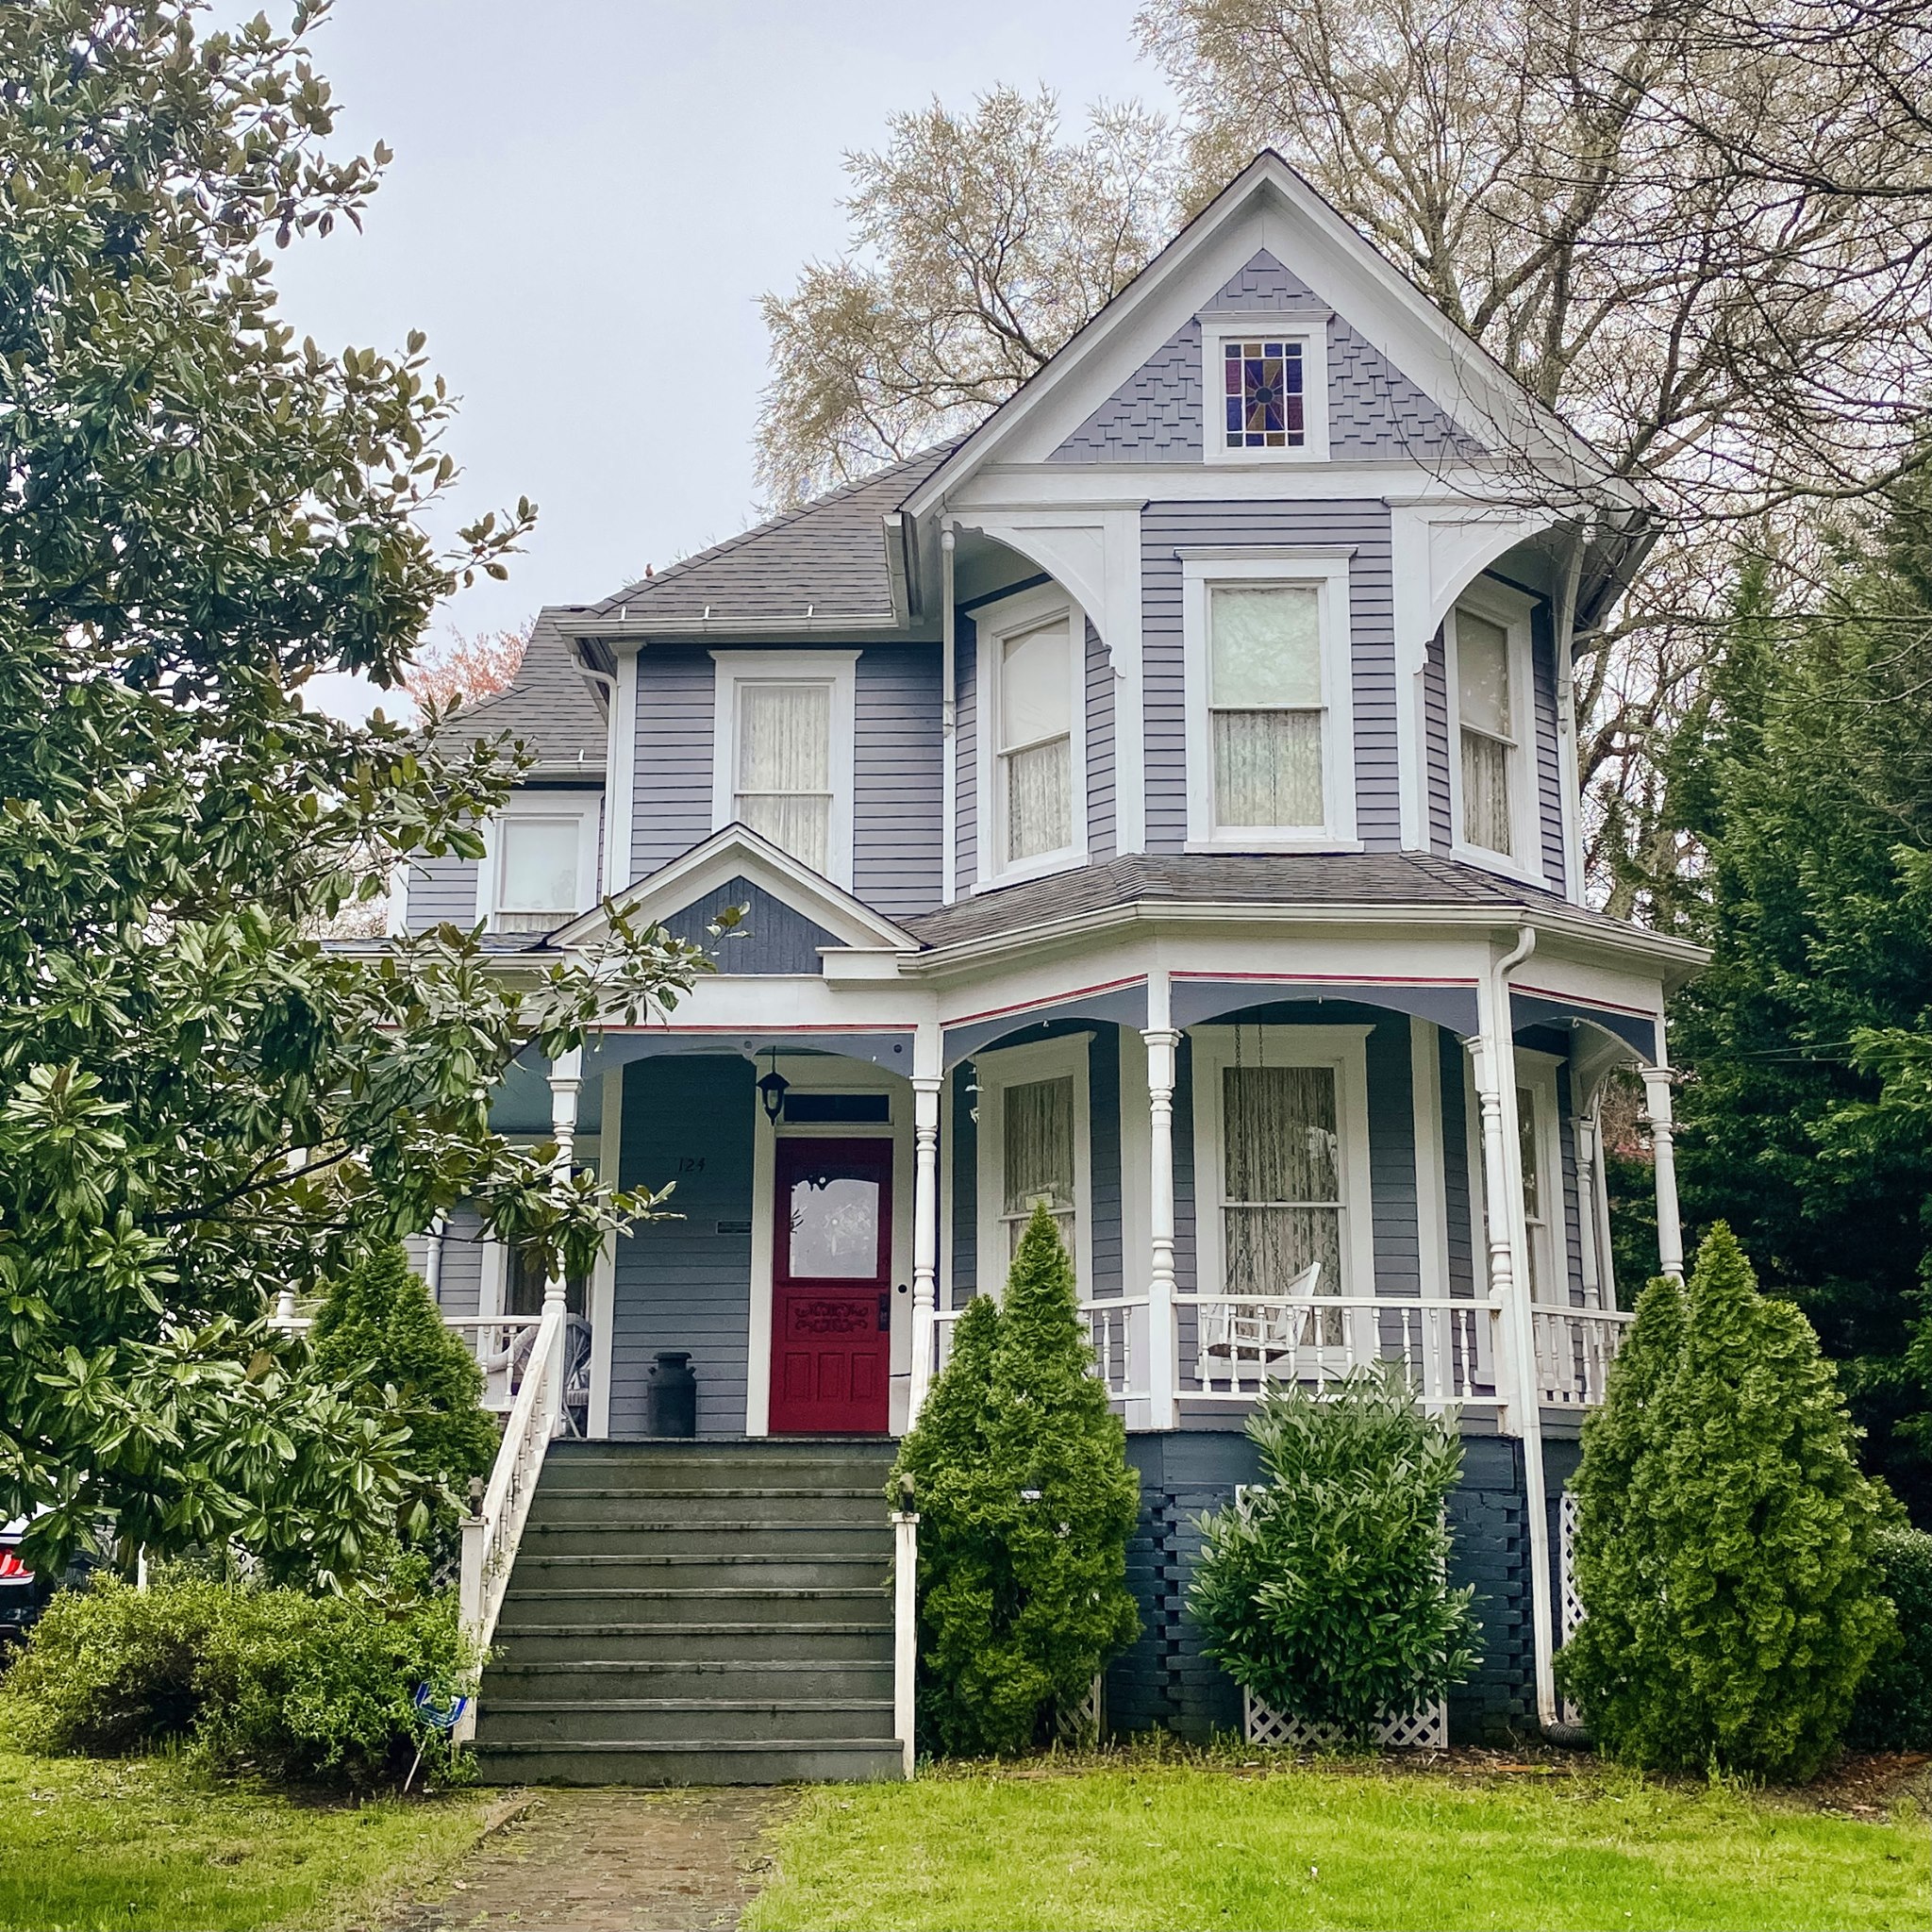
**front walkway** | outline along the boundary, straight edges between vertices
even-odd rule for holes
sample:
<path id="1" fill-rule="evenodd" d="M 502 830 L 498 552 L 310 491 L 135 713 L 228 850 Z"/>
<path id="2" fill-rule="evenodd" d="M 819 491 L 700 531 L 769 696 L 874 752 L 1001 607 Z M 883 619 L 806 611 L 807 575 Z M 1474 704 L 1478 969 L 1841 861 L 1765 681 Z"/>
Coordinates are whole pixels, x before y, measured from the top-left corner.
<path id="1" fill-rule="evenodd" d="M 770 1866 L 761 1837 L 797 1800 L 794 1790 L 733 1787 L 693 1790 L 550 1789 L 527 1794 L 527 1806 L 458 1867 L 384 1922 L 383 1932 L 504 1932 L 504 1928 L 541 1928 L 549 1932 L 734 1932 Z"/>

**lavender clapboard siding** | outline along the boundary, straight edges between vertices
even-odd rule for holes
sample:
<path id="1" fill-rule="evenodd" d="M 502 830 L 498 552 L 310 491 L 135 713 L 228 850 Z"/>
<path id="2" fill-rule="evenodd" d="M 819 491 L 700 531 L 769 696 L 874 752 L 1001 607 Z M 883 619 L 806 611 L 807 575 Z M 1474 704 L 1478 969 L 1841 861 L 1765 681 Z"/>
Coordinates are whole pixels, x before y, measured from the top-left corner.
<path id="1" fill-rule="evenodd" d="M 1557 1095 L 1561 1177 L 1563 1252 L 1563 1269 L 1571 1305 L 1582 1307 L 1586 1300 L 1582 1260 L 1580 1198 L 1573 1112 L 1571 1068 L 1567 1060 L 1557 1069 Z"/>
<path id="2" fill-rule="evenodd" d="M 1151 503 L 1142 513 L 1143 708 L 1145 721 L 1147 846 L 1150 852 L 1179 852 L 1187 841 L 1186 724 L 1181 560 L 1175 552 L 1182 547 L 1315 545 L 1354 548 L 1350 570 L 1350 625 L 1353 660 L 1354 752 L 1357 836 L 1368 850 L 1401 849 L 1390 512 L 1380 500 L 1317 500 L 1306 502 Z"/>
<path id="3" fill-rule="evenodd" d="M 658 1350 L 689 1350 L 696 1377 L 699 1435 L 738 1435 L 745 1428 L 751 1243 L 753 1135 L 758 1117 L 752 1064 L 737 1057 L 668 1055 L 637 1061 L 625 1070 L 620 1184 L 626 1188 L 675 1183 L 666 1218 L 642 1223 L 617 1242 L 610 1369 L 610 1432 L 616 1436 L 642 1433 L 647 1372 Z"/>
<path id="4" fill-rule="evenodd" d="M 708 649 L 694 644 L 652 644 L 639 653 L 632 851 L 632 877 L 641 880 L 706 838 L 711 832 L 715 690 L 715 664 Z"/>
<path id="5" fill-rule="evenodd" d="M 468 929 L 477 924 L 479 861 L 452 856 L 416 858 L 410 861 L 407 886 L 407 926 L 410 933 L 420 933 L 447 923 Z"/>
<path id="6" fill-rule="evenodd" d="M 1083 1295 L 1117 1296 L 1124 1292 L 1123 1250 L 1120 1048 L 1117 1028 L 1097 1027 L 1089 1042 L 1091 1234 L 1092 1281 L 1082 1285 Z"/>
<path id="7" fill-rule="evenodd" d="M 1086 793 L 1088 852 L 1091 862 L 1103 863 L 1116 857 L 1116 686 L 1111 657 L 1091 622 L 1085 625 L 1085 667 Z"/>
<path id="8" fill-rule="evenodd" d="M 961 1307 L 974 1295 L 977 1286 L 977 1131 L 974 1112 L 977 1101 L 970 1060 L 953 1069 L 951 1097 L 951 1183 L 952 1189 L 951 1239 L 951 1292 L 941 1306 Z"/>
<path id="9" fill-rule="evenodd" d="M 853 824 L 853 889 L 856 896 L 889 916 L 922 912 L 939 906 L 941 894 L 942 811 L 942 753 L 941 740 L 941 652 L 937 644 L 865 649 L 857 662 Z"/>
<path id="10" fill-rule="evenodd" d="M 1554 627 L 1547 606 L 1540 604 L 1532 614 L 1532 675 L 1536 762 L 1541 860 L 1545 880 L 1557 891 L 1567 889 L 1561 767 L 1558 753 Z"/>
<path id="11" fill-rule="evenodd" d="M 1449 1291 L 1453 1294 L 1475 1294 L 1477 1276 L 1475 1244 L 1477 1226 L 1472 1194 L 1473 1177 L 1470 1172 L 1465 1050 L 1457 1037 L 1446 1028 L 1439 1030 L 1439 1063 L 1441 1072 L 1443 1174 Z"/>
<path id="12" fill-rule="evenodd" d="M 1451 755 L 1450 713 L 1446 676 L 1445 645 L 1442 630 L 1440 626 L 1427 644 L 1424 672 L 1423 690 L 1427 831 L 1430 851 L 1447 858 L 1453 842 L 1453 806 L 1449 762 Z"/>
<path id="13" fill-rule="evenodd" d="M 1474 454 L 1481 448 L 1442 409 L 1267 251 L 1259 252 L 1050 455 L 1053 463 L 1178 462 L 1202 460 L 1204 429 L 1202 351 L 1204 325 L 1222 314 L 1273 310 L 1290 318 L 1325 316 L 1329 448 L 1333 459 L 1408 458 L 1427 462 L 1448 454 Z"/>
<path id="14" fill-rule="evenodd" d="M 1407 1017 L 1362 1008 L 1358 1017 L 1374 1017 L 1365 1050 L 1369 1116 L 1368 1126 L 1374 1282 L 1377 1294 L 1414 1296 L 1422 1293 L 1410 1029 Z M 1332 1020 L 1342 1010 L 1331 1004 L 1322 1017 Z"/>
<path id="15" fill-rule="evenodd" d="M 955 677 L 956 689 L 954 749 L 955 789 L 956 888 L 961 896 L 971 889 L 977 879 L 976 629 L 972 618 L 960 614 L 956 621 Z"/>
<path id="16" fill-rule="evenodd" d="M 449 1211 L 441 1243 L 437 1295 L 438 1306 L 446 1316 L 470 1317 L 479 1313 L 483 1250 L 481 1218 L 474 1208 L 459 1204 Z M 411 1268 L 426 1280 L 429 1267 L 429 1248 L 434 1238 L 426 1233 L 409 1237 L 406 1244 Z"/>

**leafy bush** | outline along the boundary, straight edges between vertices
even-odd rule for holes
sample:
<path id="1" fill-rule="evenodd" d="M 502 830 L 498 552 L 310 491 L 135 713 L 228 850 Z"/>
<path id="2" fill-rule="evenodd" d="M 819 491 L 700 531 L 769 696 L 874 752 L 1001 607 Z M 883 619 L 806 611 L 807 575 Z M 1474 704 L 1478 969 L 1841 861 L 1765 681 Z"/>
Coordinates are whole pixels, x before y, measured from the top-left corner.
<path id="1" fill-rule="evenodd" d="M 55 1597 L 7 1679 L 4 1693 L 18 1737 L 37 1751 L 113 1755 L 179 1741 L 214 1769 L 254 1771 L 290 1782 L 364 1789 L 403 1780 L 418 1750 L 445 1783 L 463 1774 L 431 1714 L 475 1683 L 474 1657 L 460 1634 L 453 1593 L 426 1591 L 427 1565 L 420 1558 L 402 1558 L 385 1578 L 334 1597 L 226 1582 L 178 1571 L 161 1572 L 143 1592 L 109 1576 Z M 429 1710 L 415 1703 L 421 1686 Z"/>
<path id="2" fill-rule="evenodd" d="M 952 1355 L 901 1451 L 888 1492 L 897 1503 L 900 1476 L 910 1475 L 920 1517 L 920 1723 L 924 1748 L 960 1755 L 1009 1754 L 1053 1741 L 1058 1721 L 1087 1698 L 1095 1674 L 1138 1633 L 1138 1616 L 1124 1582 L 1125 1545 L 1138 1516 L 1138 1477 L 1125 1462 L 1124 1424 L 1110 1411 L 1077 1307 L 1074 1275 L 1051 1216 L 1042 1207 L 1028 1223 L 1013 1262 L 1002 1306 L 984 1296 L 970 1304 L 957 1324 Z"/>
<path id="3" fill-rule="evenodd" d="M 1932 1751 L 1932 1534 L 1909 1528 L 1889 1527 L 1878 1531 L 1873 1545 L 1882 1586 L 1895 1607 L 1898 1626 L 1895 1639 L 1875 1659 L 1857 1692 L 1846 1732 L 1847 1743 L 1869 1750 Z"/>
<path id="4" fill-rule="evenodd" d="M 1444 1578 L 1450 1541 L 1441 1512 L 1461 1468 L 1461 1444 L 1454 1424 L 1418 1410 L 1399 1366 L 1357 1369 L 1319 1399 L 1297 1385 L 1270 1385 L 1247 1422 L 1268 1480 L 1199 1522 L 1205 1543 L 1187 1599 L 1206 1649 L 1245 1689 L 1282 1713 L 1338 1727 L 1352 1740 L 1368 1742 L 1381 1719 L 1414 1714 L 1474 1668 L 1473 1589 L 1450 1590 Z"/>
<path id="5" fill-rule="evenodd" d="M 1763 1296 L 1729 1228 L 1719 1223 L 1701 1246 L 1688 1289 L 1662 1277 L 1650 1283 L 1608 1382 L 1605 1406 L 1584 1423 L 1582 1464 L 1573 1483 L 1578 1507 L 1574 1573 L 1587 1617 L 1557 1657 L 1559 1675 L 1604 1748 L 1639 1765 L 1805 1779 L 1835 1750 L 1859 1683 L 1893 1622 L 1872 1560 L 1887 1500 L 1855 1464 L 1855 1433 L 1810 1325 L 1793 1306 Z"/>
<path id="6" fill-rule="evenodd" d="M 443 1322 L 426 1285 L 410 1270 L 401 1242 L 390 1241 L 374 1249 L 344 1275 L 331 1282 L 320 1305 L 311 1335 L 315 1370 L 346 1387 L 353 1399 L 407 1425 L 409 1435 L 400 1453 L 405 1487 L 397 1531 L 419 1541 L 437 1520 L 452 1524 L 471 1477 L 488 1473 L 497 1447 L 496 1424 L 481 1405 L 484 1378 L 471 1350 Z"/>

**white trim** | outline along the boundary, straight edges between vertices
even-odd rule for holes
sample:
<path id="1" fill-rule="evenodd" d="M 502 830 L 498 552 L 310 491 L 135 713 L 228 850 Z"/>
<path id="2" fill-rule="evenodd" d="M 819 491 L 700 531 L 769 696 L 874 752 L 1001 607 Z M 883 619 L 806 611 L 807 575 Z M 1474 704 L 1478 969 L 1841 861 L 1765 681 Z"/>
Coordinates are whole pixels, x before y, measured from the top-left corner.
<path id="1" fill-rule="evenodd" d="M 1531 632 L 1532 600 L 1484 578 L 1468 585 L 1442 623 L 1452 854 L 1457 859 L 1541 884 L 1544 880 L 1541 847 L 1541 782 Z M 1507 855 L 1471 844 L 1464 836 L 1459 668 L 1457 618 L 1463 608 L 1504 628 L 1507 638 L 1510 714 L 1515 736 L 1508 759 L 1513 839 L 1519 850 Z"/>
<path id="2" fill-rule="evenodd" d="M 574 789 L 548 790 L 531 787 L 515 790 L 485 822 L 481 831 L 485 848 L 476 877 L 476 917 L 490 930 L 549 930 L 561 926 L 598 903 L 600 864 L 599 816 L 604 795 L 595 790 Z M 575 823 L 577 828 L 576 905 L 568 908 L 515 908 L 499 915 L 500 826 L 508 819 Z M 548 926 L 504 928 L 498 924 L 500 916 L 549 922 Z"/>
<path id="3" fill-rule="evenodd" d="M 750 1269 L 747 1302 L 746 1434 L 768 1436 L 775 1233 L 775 1148 L 778 1139 L 889 1140 L 893 1146 L 891 1305 L 889 1429 L 903 1428 L 909 1367 L 913 1194 L 913 1114 L 909 1080 L 868 1061 L 836 1057 L 836 1041 L 833 1054 L 775 1056 L 775 1065 L 793 1091 L 884 1092 L 890 1098 L 889 1123 L 772 1124 L 754 1096 Z"/>
<path id="4" fill-rule="evenodd" d="M 1085 1031 L 1032 1043 L 989 1050 L 973 1057 L 979 1091 L 976 1128 L 977 1291 L 998 1295 L 1004 1289 L 1009 1266 L 1001 1205 L 1004 1199 L 1004 1106 L 1006 1091 L 1016 1086 L 1071 1075 L 1074 1085 L 1074 1271 L 1081 1297 L 1092 1292 L 1091 1126 L 1089 1056 L 1091 1034 Z"/>
<path id="5" fill-rule="evenodd" d="M 722 648 L 711 651 L 715 668 L 712 824 L 715 832 L 736 823 L 735 788 L 739 686 L 756 682 L 823 685 L 830 691 L 829 808 L 825 876 L 848 891 L 852 885 L 856 710 L 856 665 L 859 651 L 741 650 Z"/>
<path id="6" fill-rule="evenodd" d="M 978 796 L 975 814 L 976 860 L 974 891 L 984 891 L 1083 866 L 1088 854 L 1088 804 L 1086 764 L 1085 612 L 1058 586 L 1041 586 L 978 608 L 974 613 L 976 630 L 974 770 Z M 1013 635 L 1050 624 L 1058 615 L 1065 617 L 1068 645 L 1069 713 L 1069 844 L 1021 861 L 1001 860 L 1006 830 L 1005 788 L 999 782 L 999 726 L 1004 644 Z"/>
<path id="7" fill-rule="evenodd" d="M 639 684 L 639 651 L 633 647 L 619 651 L 608 724 L 609 741 L 607 762 L 605 852 L 602 889 L 606 896 L 621 891 L 632 882 L 635 805 L 636 727 Z"/>
<path id="8" fill-rule="evenodd" d="M 1183 627 L 1189 850 L 1256 852 L 1357 849 L 1349 566 L 1345 554 L 1194 553 L 1183 558 Z M 1319 827 L 1220 827 L 1216 824 L 1208 696 L 1208 593 L 1212 587 L 1243 584 L 1297 584 L 1314 588 L 1319 594 L 1324 711 L 1323 752 L 1325 824 Z"/>
<path id="9" fill-rule="evenodd" d="M 1327 462 L 1329 454 L 1327 409 L 1328 381 L 1326 348 L 1327 314 L 1274 310 L 1245 316 L 1225 312 L 1210 313 L 1202 323 L 1203 457 L 1208 465 L 1266 467 Z M 1300 445 L 1276 448 L 1228 447 L 1226 441 L 1223 360 L 1224 344 L 1229 341 L 1251 339 L 1257 336 L 1297 344 L 1301 350 L 1304 440 Z"/>
<path id="10" fill-rule="evenodd" d="M 609 1434 L 610 1384 L 615 1309 L 615 1275 L 618 1235 L 608 1236 L 594 1265 L 589 1290 L 588 1314 L 592 1328 L 587 1435 L 599 1440 Z M 603 1069 L 596 1163 L 600 1189 L 612 1191 L 619 1184 L 622 1143 L 623 1089 L 626 1062 L 619 1062 Z"/>
<path id="11" fill-rule="evenodd" d="M 1366 1048 L 1369 1024 L 1241 1027 L 1244 1059 L 1249 1037 L 1259 1035 L 1254 1063 L 1283 1067 L 1329 1067 L 1336 1072 L 1337 1125 L 1341 1146 L 1339 1175 L 1341 1188 L 1341 1243 L 1347 1281 L 1322 1285 L 1324 1292 L 1372 1298 L 1375 1292 Z M 1191 1028 L 1193 1074 L 1192 1106 L 1195 1144 L 1197 1292 L 1220 1293 L 1225 1287 L 1222 1214 L 1224 1173 L 1220 1073 L 1236 1062 L 1236 1027 L 1213 1024 Z"/>
<path id="12" fill-rule="evenodd" d="M 1415 1180 L 1420 1290 L 1425 1299 L 1446 1298 L 1450 1291 L 1446 1191 L 1446 1169 L 1438 1026 L 1414 1014 L 1409 1020 Z"/>

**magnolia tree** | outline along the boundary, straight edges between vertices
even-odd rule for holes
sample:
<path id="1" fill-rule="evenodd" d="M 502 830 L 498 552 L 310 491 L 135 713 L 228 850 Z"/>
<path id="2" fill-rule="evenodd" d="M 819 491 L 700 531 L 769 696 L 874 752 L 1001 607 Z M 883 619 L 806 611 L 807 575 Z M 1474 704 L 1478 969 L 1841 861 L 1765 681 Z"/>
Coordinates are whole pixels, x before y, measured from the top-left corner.
<path id="1" fill-rule="evenodd" d="M 455 473 L 441 441 L 452 409 L 414 335 L 403 354 L 325 353 L 279 319 L 266 250 L 358 220 L 386 158 L 330 158 L 331 99 L 297 38 L 322 9 L 212 34 L 185 1 L 42 0 L 0 12 L 0 1519 L 38 1512 L 28 1556 L 53 1563 L 101 1524 L 151 1551 L 239 1537 L 276 1561 L 328 1574 L 394 1514 L 409 1475 L 404 1427 L 345 1398 L 262 1320 L 275 1290 L 308 1291 L 465 1196 L 495 1233 L 582 1266 L 607 1231 L 651 1198 L 603 1193 L 490 1131 L 489 1092 L 516 1054 L 569 1050 L 601 1013 L 634 1015 L 675 999 L 699 963 L 690 949 L 624 924 L 585 963 L 505 979 L 468 936 L 446 930 L 352 956 L 308 937 L 411 853 L 479 853 L 475 824 L 511 775 L 494 748 L 382 721 L 353 728 L 304 708 L 303 687 L 317 673 L 350 670 L 394 687 L 439 601 L 480 571 L 496 576 L 533 512 L 484 517 L 439 555 L 425 516 Z"/>

